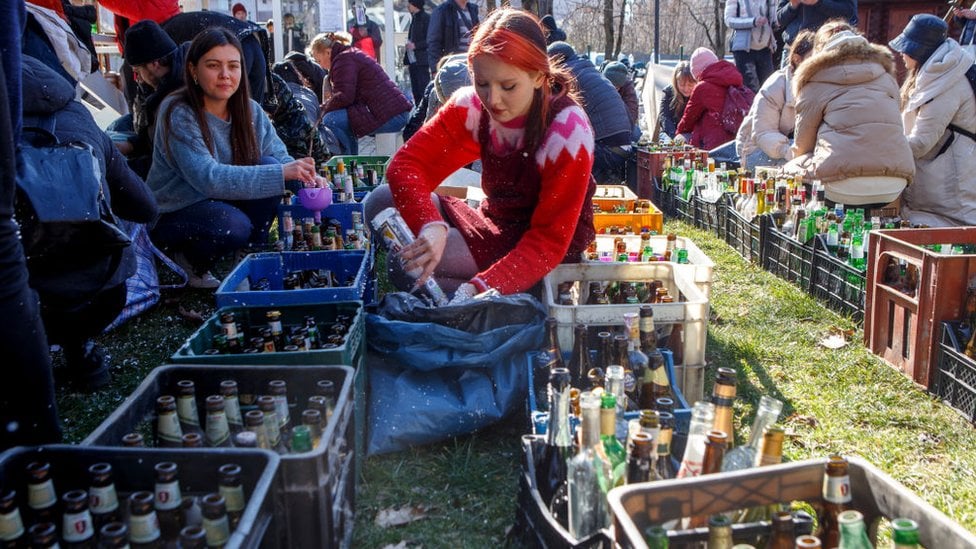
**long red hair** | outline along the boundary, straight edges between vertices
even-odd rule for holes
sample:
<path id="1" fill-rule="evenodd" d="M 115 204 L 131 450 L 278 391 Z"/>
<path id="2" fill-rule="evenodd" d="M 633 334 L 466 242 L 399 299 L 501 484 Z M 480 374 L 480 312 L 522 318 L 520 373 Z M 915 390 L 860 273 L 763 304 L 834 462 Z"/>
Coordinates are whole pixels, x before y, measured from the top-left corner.
<path id="1" fill-rule="evenodd" d="M 502 8 L 492 12 L 476 29 L 468 50 L 468 66 L 472 68 L 474 58 L 480 55 L 492 55 L 507 63 L 525 71 L 542 73 L 546 83 L 536 90 L 526 121 L 525 148 L 534 151 L 540 144 L 550 123 L 552 101 L 566 95 L 575 96 L 575 81 L 566 69 L 554 66 L 547 55 L 545 35 L 540 20 L 530 13 L 510 8 Z"/>

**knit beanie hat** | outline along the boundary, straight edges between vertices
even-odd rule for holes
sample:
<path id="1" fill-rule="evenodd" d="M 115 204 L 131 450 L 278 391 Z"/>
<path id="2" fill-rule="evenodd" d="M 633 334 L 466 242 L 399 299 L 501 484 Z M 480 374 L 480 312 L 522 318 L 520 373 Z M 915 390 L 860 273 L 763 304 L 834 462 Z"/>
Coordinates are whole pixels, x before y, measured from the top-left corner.
<path id="1" fill-rule="evenodd" d="M 163 58 L 171 54 L 177 49 L 177 45 L 163 29 L 154 20 L 143 20 L 131 26 L 125 33 L 124 57 L 126 62 L 131 66 L 137 66 Z"/>
<path id="2" fill-rule="evenodd" d="M 562 41 L 558 41 L 548 45 L 547 52 L 549 58 L 554 60 L 558 63 L 564 63 L 576 57 L 576 50 L 569 44 Z"/>
<path id="3" fill-rule="evenodd" d="M 701 76 L 705 69 L 718 61 L 717 57 L 713 51 L 704 47 L 698 47 L 692 54 L 690 58 L 690 67 L 692 74 L 696 80 L 700 80 Z"/>
<path id="4" fill-rule="evenodd" d="M 411 4 L 418 9 L 423 10 L 425 4 L 425 0 L 408 0 L 410 4 Z"/>
<path id="5" fill-rule="evenodd" d="M 247 10 L 243 3 L 238 2 L 234 4 L 231 10 L 232 15 L 233 15 L 239 12 L 247 12 Z"/>
<path id="6" fill-rule="evenodd" d="M 617 88 L 619 88 L 631 80 L 631 75 L 629 70 L 624 63 L 615 61 L 607 64 L 603 71 L 604 76 Z"/>

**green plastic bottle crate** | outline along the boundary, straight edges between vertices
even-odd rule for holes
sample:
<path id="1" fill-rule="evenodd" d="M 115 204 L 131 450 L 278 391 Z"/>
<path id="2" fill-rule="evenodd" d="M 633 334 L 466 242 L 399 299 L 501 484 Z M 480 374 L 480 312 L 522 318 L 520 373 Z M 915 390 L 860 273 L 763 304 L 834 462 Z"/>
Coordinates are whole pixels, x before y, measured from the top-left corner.
<path id="1" fill-rule="evenodd" d="M 353 445 L 355 434 L 353 391 L 354 370 L 346 366 L 257 366 L 242 367 L 228 366 L 172 365 L 155 368 L 143 382 L 82 444 L 88 445 L 119 446 L 124 435 L 150 425 L 155 432 L 155 400 L 162 395 L 175 395 L 177 381 L 189 380 L 195 383 L 198 410 L 205 428 L 205 398 L 218 393 L 221 380 L 237 380 L 243 411 L 255 408 L 246 395 L 266 394 L 268 382 L 272 380 L 284 380 L 287 385 L 291 424 L 299 422 L 309 396 L 314 395 L 315 383 L 320 380 L 332 380 L 336 389 L 334 408 L 317 446 L 309 453 L 281 455 L 279 473 L 283 503 L 275 511 L 283 528 L 284 547 L 338 547 L 347 533 L 336 525 L 334 509 L 353 509 L 355 487 L 340 483 L 344 473 L 347 477 L 354 454 Z M 224 449 L 205 448 L 189 450 L 204 459 Z M 345 521 L 343 527 L 351 529 L 352 521 Z"/>
<path id="2" fill-rule="evenodd" d="M 372 169 L 376 171 L 376 185 L 371 186 L 365 185 L 354 187 L 354 191 L 368 191 L 385 182 L 386 169 L 391 157 L 387 155 L 374 155 L 370 156 L 362 155 L 338 155 L 330 158 L 326 165 L 329 167 L 336 167 L 340 158 L 348 171 L 352 161 L 355 161 L 357 165 L 362 165 L 364 169 Z"/>

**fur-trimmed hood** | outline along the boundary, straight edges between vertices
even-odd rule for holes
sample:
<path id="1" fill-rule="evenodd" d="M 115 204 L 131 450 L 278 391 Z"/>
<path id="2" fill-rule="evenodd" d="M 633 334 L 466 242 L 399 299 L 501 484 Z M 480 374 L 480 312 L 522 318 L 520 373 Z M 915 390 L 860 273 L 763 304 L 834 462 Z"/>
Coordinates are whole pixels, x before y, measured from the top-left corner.
<path id="1" fill-rule="evenodd" d="M 874 80 L 886 72 L 897 80 L 895 64 L 893 55 L 886 47 L 872 44 L 862 37 L 858 36 L 825 49 L 803 62 L 796 71 L 792 82 L 795 95 L 807 84 L 813 81 L 827 82 L 845 85 L 859 84 Z"/>

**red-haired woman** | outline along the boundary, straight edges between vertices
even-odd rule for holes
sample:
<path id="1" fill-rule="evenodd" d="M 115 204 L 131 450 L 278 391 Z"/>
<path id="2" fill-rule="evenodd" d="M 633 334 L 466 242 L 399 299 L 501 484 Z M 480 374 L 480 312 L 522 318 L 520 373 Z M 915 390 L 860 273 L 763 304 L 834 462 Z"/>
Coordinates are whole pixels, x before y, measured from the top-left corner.
<path id="1" fill-rule="evenodd" d="M 455 303 L 492 288 L 504 294 L 527 291 L 562 261 L 575 261 L 595 236 L 590 201 L 596 186 L 589 176 L 593 161 L 593 132 L 583 110 L 572 97 L 572 83 L 567 73 L 550 65 L 544 33 L 537 18 L 523 11 L 499 8 L 478 26 L 467 53 L 474 86 L 460 89 L 395 155 L 387 172 L 389 185 L 372 192 L 366 204 L 367 219 L 393 203 L 418 237 L 398 255 L 404 271 L 420 271 L 421 282 L 433 274 L 447 292 L 456 289 Z M 457 198 L 433 196 L 432 191 L 453 171 L 480 158 L 483 164 L 482 188 L 487 197 L 476 210 Z M 406 290 L 408 282 L 399 283 Z"/>

